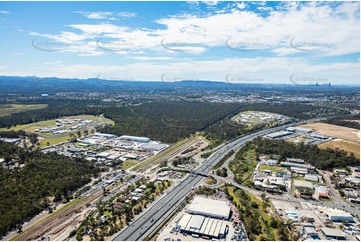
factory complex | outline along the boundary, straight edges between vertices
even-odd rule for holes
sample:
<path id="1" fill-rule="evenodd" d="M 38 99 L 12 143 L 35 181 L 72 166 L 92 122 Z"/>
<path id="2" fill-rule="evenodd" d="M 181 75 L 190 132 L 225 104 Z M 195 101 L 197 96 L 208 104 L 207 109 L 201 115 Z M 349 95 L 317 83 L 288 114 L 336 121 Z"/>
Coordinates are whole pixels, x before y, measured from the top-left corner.
<path id="1" fill-rule="evenodd" d="M 99 162 L 109 166 L 114 166 L 122 163 L 128 160 L 138 161 L 142 161 L 156 154 L 169 147 L 170 146 L 156 141 L 152 141 L 147 137 L 140 137 L 124 135 L 119 137 L 112 134 L 98 133 L 94 133 L 78 139 L 76 143 L 71 142 L 67 142 L 53 146 L 50 146 L 42 150 L 46 153 L 55 152 L 63 156 L 85 158 L 86 160 Z"/>
<path id="2" fill-rule="evenodd" d="M 229 230 L 229 226 L 227 221 L 230 216 L 231 209 L 227 201 L 211 199 L 199 196 L 196 196 L 192 201 L 186 210 L 186 213 L 181 217 L 176 226 L 176 229 L 183 233 L 190 234 L 194 237 L 213 238 L 225 238 Z"/>

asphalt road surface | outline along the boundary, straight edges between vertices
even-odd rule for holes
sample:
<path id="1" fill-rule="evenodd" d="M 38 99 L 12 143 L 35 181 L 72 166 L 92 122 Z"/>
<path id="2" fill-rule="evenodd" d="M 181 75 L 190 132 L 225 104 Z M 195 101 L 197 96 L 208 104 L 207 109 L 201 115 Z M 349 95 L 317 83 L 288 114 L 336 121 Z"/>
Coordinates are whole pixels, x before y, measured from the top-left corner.
<path id="1" fill-rule="evenodd" d="M 190 175 L 155 204 L 147 211 L 140 216 L 131 224 L 114 237 L 114 241 L 134 241 L 139 240 L 153 231 L 157 226 L 156 222 L 161 219 L 171 210 L 176 209 L 176 204 L 185 198 L 185 196 L 205 177 L 194 175 Z M 260 131 L 240 138 L 225 145 L 209 157 L 195 172 L 202 172 L 206 173 L 210 171 L 215 164 L 231 151 L 239 148 L 255 138 L 290 127 L 300 125 L 300 124 L 316 122 L 326 119 L 325 117 L 320 119 L 312 119 L 295 123 L 288 124 Z"/>

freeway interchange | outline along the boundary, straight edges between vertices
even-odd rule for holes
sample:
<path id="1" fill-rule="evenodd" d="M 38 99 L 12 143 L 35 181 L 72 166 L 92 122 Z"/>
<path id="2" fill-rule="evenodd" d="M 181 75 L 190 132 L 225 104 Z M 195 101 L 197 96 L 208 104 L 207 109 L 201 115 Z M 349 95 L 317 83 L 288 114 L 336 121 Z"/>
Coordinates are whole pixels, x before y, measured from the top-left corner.
<path id="1" fill-rule="evenodd" d="M 205 177 L 194 175 L 194 173 L 202 174 L 203 173 L 208 173 L 212 168 L 219 161 L 232 150 L 235 150 L 240 148 L 250 141 L 260 136 L 263 136 L 289 127 L 309 123 L 317 122 L 328 118 L 330 117 L 324 118 L 312 119 L 283 125 L 265 130 L 262 130 L 252 134 L 239 138 L 237 140 L 227 143 L 209 157 L 205 161 L 202 165 L 188 176 L 179 184 L 175 187 L 163 197 L 153 204 L 153 206 L 141 215 L 131 224 L 114 236 L 112 240 L 119 241 L 125 241 L 127 240 L 134 241 L 143 239 L 151 233 L 158 227 L 160 222 L 164 221 L 165 217 L 177 208 L 177 207 L 192 189 L 200 184 L 200 183 Z"/>

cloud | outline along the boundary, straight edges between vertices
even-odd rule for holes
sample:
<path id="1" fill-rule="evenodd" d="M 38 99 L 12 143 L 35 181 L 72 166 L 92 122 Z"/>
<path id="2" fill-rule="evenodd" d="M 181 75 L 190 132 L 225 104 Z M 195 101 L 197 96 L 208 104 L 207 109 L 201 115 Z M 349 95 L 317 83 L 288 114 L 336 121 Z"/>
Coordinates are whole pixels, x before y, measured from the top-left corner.
<path id="1" fill-rule="evenodd" d="M 153 60 L 157 61 L 172 60 L 174 60 L 174 58 L 170 57 L 157 57 L 141 56 L 134 56 L 130 58 L 133 59 L 141 61 L 155 61 Z"/>
<path id="2" fill-rule="evenodd" d="M 246 8 L 246 4 L 243 2 L 239 3 L 237 3 L 236 6 L 240 9 L 245 9 Z"/>
<path id="3" fill-rule="evenodd" d="M 0 14 L 10 14 L 12 12 L 4 10 L 0 10 Z"/>
<path id="4" fill-rule="evenodd" d="M 61 61 L 47 61 L 49 62 L 44 62 L 44 65 L 55 65 L 59 66 L 63 65 L 63 62 Z"/>
<path id="5" fill-rule="evenodd" d="M 359 30 L 360 22 L 358 17 L 359 3 L 353 2 L 343 2 L 334 8 L 325 4 L 305 3 L 280 3 L 277 10 L 261 2 L 257 4 L 269 13 L 266 17 L 256 12 L 243 10 L 248 3 L 238 3 L 231 9 L 224 12 L 215 11 L 205 16 L 198 16 L 194 14 L 184 14 L 159 18 L 154 21 L 163 28 L 146 28 L 122 26 L 111 24 L 73 24 L 69 25 L 74 31 L 63 31 L 55 35 L 32 33 L 31 34 L 67 43 L 72 42 L 85 42 L 80 45 L 85 46 L 87 42 L 105 38 L 109 42 L 117 42 L 132 43 L 134 51 L 159 52 L 172 54 L 177 54 L 177 51 L 173 51 L 168 48 L 162 48 L 161 42 L 165 39 L 169 41 L 196 44 L 193 48 L 186 46 L 177 46 L 179 52 L 199 54 L 204 53 L 209 49 L 215 47 L 225 47 L 225 41 L 231 38 L 234 42 L 249 43 L 263 43 L 263 48 L 271 51 L 277 56 L 290 55 L 301 51 L 292 47 L 289 43 L 293 38 L 299 43 L 325 43 L 329 48 L 323 49 L 322 53 L 314 53 L 320 56 L 336 56 L 359 52 Z M 134 16 L 134 14 L 125 12 L 87 12 L 77 11 L 88 18 L 101 19 L 107 19 L 118 16 Z M 131 53 L 129 47 L 127 53 Z"/>
<path id="6" fill-rule="evenodd" d="M 182 77 L 186 76 L 190 79 L 221 80 L 229 73 L 234 76 L 241 75 L 256 76 L 270 82 L 288 82 L 290 74 L 325 76 L 333 83 L 352 82 L 359 83 L 359 60 L 352 62 L 337 61 L 338 58 L 326 59 L 326 57 L 347 55 L 360 52 L 360 37 L 359 2 L 343 2 L 334 4 L 306 2 L 298 3 L 280 3 L 271 7 L 263 2 L 257 2 L 257 11 L 251 11 L 247 1 L 218 10 L 211 11 L 206 15 L 201 15 L 194 12 L 162 17 L 155 19 L 156 27 L 141 27 L 113 24 L 109 23 L 87 24 L 80 23 L 67 25 L 67 30 L 54 34 L 31 32 L 38 42 L 48 41 L 67 45 L 58 53 L 73 53 L 79 56 L 99 56 L 113 53 L 125 56 L 127 59 L 122 66 L 110 65 L 56 65 L 52 68 L 43 69 L 39 67 L 37 73 L 53 73 L 62 77 L 70 77 L 74 76 L 82 78 L 94 77 L 99 73 L 109 73 L 109 76 L 126 76 L 130 79 L 139 80 L 160 80 L 160 76 L 165 73 L 169 76 Z M 96 19 L 116 18 L 119 13 L 109 12 L 81 12 L 85 16 Z M 254 57 L 244 58 L 241 48 L 250 48 L 259 49 L 252 53 Z M 239 46 L 233 52 L 224 44 L 227 40 Z M 135 65 L 128 60 L 138 61 Z M 266 10 L 266 15 L 258 13 Z M 238 55 L 243 58 L 231 58 Z M 227 54 L 230 58 L 223 58 Z"/>
<path id="7" fill-rule="evenodd" d="M 87 18 L 92 19 L 99 19 L 116 20 L 117 18 L 118 17 L 127 18 L 131 18 L 136 16 L 136 13 L 128 12 L 100 12 L 102 11 L 94 12 L 77 11 L 73 11 L 73 13 L 81 14 L 82 15 Z"/>

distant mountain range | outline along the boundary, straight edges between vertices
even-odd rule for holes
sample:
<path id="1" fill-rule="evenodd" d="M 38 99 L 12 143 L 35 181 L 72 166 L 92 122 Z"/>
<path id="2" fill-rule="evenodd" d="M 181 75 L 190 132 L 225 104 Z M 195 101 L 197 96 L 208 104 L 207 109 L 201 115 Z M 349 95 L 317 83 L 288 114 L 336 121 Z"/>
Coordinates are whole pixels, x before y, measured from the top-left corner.
<path id="1" fill-rule="evenodd" d="M 73 92 L 96 91 L 114 92 L 125 91 L 147 91 L 156 90 L 160 91 L 173 90 L 225 90 L 250 91 L 255 89 L 274 90 L 288 89 L 292 90 L 307 89 L 311 88 L 313 89 L 343 87 L 341 86 L 332 86 L 314 85 L 310 86 L 306 85 L 297 85 L 292 83 L 288 84 L 244 83 L 233 83 L 210 81 L 187 81 L 187 80 L 175 82 L 149 81 L 139 81 L 107 80 L 95 78 L 84 79 L 70 78 L 59 78 L 53 77 L 41 78 L 34 76 L 21 77 L 17 76 L 0 76 L 0 92 L 24 92 L 28 91 L 37 92 L 47 92 L 51 93 L 56 92 Z M 349 86 L 345 86 L 342 88 L 350 88 Z"/>

